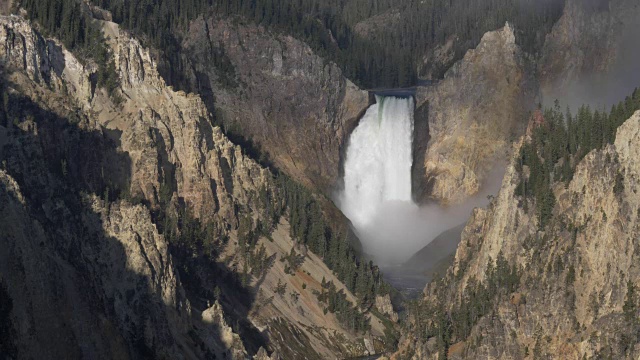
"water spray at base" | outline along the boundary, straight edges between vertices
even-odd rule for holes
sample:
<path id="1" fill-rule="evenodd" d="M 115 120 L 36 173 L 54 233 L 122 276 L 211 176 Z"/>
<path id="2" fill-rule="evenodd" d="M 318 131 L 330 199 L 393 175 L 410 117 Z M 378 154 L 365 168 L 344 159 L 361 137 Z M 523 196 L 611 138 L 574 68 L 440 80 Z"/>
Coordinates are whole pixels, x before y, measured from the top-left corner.
<path id="1" fill-rule="evenodd" d="M 464 204 L 444 209 L 438 205 L 418 206 L 412 200 L 411 178 L 414 104 L 412 98 L 382 97 L 376 95 L 376 104 L 371 105 L 352 134 L 347 147 L 344 177 L 344 188 L 338 197 L 338 204 L 347 217 L 351 219 L 362 242 L 365 252 L 372 256 L 379 265 L 393 265 L 402 263 L 440 233 L 465 221 L 474 207 L 487 205 L 486 195 L 496 193 L 498 182 L 493 180 L 494 189 L 488 189 Z"/>

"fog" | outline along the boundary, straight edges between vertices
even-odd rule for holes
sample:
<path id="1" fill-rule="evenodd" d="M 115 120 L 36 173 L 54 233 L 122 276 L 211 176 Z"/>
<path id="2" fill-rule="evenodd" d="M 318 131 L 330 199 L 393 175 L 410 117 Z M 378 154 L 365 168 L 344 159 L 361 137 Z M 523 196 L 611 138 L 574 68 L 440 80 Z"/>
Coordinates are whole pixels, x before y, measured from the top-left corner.
<path id="1" fill-rule="evenodd" d="M 495 194 L 500 186 L 504 167 L 498 166 L 488 175 L 487 186 L 476 196 L 463 204 L 446 208 L 436 205 L 417 206 L 413 201 L 411 182 L 413 126 L 413 118 L 414 106 L 412 98 L 404 98 L 376 96 L 376 102 L 367 111 L 350 137 L 345 161 L 344 188 L 335 201 L 352 223 L 365 251 L 380 265 L 396 265 L 405 261 L 443 231 L 466 221 L 474 207 L 487 205 L 487 194 Z"/>
<path id="2" fill-rule="evenodd" d="M 377 97 L 377 102 L 370 107 L 349 139 L 345 163 L 344 190 L 336 197 L 336 203 L 351 220 L 366 252 L 382 267 L 401 264 L 443 232 L 467 221 L 474 208 L 486 206 L 488 202 L 487 195 L 495 195 L 499 190 L 505 166 L 496 166 L 487 178 L 484 187 L 478 195 L 459 205 L 444 207 L 434 204 L 419 206 L 412 201 L 410 171 L 412 164 L 411 148 L 413 132 L 413 100 L 409 98 Z M 619 50 L 609 72 L 596 74 L 580 75 L 580 79 L 571 82 L 561 79 L 546 90 L 543 100 L 546 106 L 552 106 L 556 98 L 563 106 L 570 106 L 574 112 L 582 104 L 589 104 L 592 108 L 609 110 L 611 106 L 628 96 L 640 83 L 640 37 L 637 30 L 640 26 L 640 19 L 636 19 L 634 24 L 628 23 L 618 46 Z M 606 2 L 597 0 L 581 5 L 595 7 L 599 11 L 605 9 Z"/>
<path id="3" fill-rule="evenodd" d="M 609 111 L 612 105 L 616 104 L 632 93 L 635 88 L 640 87 L 640 37 L 637 32 L 640 27 L 640 19 L 636 19 L 624 27 L 615 60 L 608 71 L 603 73 L 581 74 L 580 78 L 567 82 L 559 80 L 551 85 L 545 92 L 543 101 L 546 107 L 551 107 L 556 99 L 560 101 L 561 106 L 568 106 L 575 112 L 581 105 L 590 105 L 592 109 L 604 110 Z"/>
<path id="4" fill-rule="evenodd" d="M 364 223 L 354 223 L 357 234 L 361 240 L 365 252 L 373 258 L 375 262 L 383 267 L 402 264 L 441 233 L 468 220 L 474 208 L 486 206 L 489 202 L 488 195 L 494 195 L 498 193 L 504 172 L 504 166 L 495 166 L 487 178 L 485 187 L 475 196 L 464 203 L 454 206 L 445 207 L 434 204 L 419 206 L 410 201 L 386 201 L 381 203 L 368 221 Z"/>

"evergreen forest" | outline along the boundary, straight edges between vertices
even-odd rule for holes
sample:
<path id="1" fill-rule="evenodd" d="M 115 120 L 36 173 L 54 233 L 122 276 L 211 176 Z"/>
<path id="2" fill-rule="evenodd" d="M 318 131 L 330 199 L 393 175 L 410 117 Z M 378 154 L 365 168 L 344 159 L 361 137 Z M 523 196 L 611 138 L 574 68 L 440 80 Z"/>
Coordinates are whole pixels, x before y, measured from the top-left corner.
<path id="1" fill-rule="evenodd" d="M 613 106 L 609 111 L 594 109 L 587 105 L 582 105 L 574 115 L 568 108 L 564 113 L 561 109 L 560 104 L 557 100 L 555 106 L 544 110 L 540 123 L 536 124 L 531 135 L 531 141 L 525 142 L 520 151 L 519 162 L 516 167 L 520 173 L 526 165 L 529 169 L 529 175 L 527 179 L 523 176 L 516 190 L 516 195 L 524 197 L 526 207 L 529 199 L 535 199 L 536 211 L 541 227 L 544 227 L 552 216 L 552 212 L 555 205 L 555 199 L 551 186 L 556 182 L 561 181 L 567 184 L 571 181 L 577 164 L 591 151 L 595 149 L 601 149 L 615 141 L 616 130 L 640 108 L 640 90 L 636 89 L 633 93 L 624 100 Z"/>
<path id="2" fill-rule="evenodd" d="M 203 15 L 233 18 L 261 25 L 270 30 L 290 35 L 306 42 L 317 52 L 328 60 L 335 61 L 343 70 L 347 77 L 363 88 L 389 88 L 415 85 L 419 78 L 418 66 L 424 59 L 427 53 L 453 39 L 452 57 L 444 63 L 434 62 L 431 70 L 435 77 L 441 77 L 451 64 L 461 58 L 468 49 L 476 46 L 484 33 L 502 27 L 508 21 L 516 28 L 518 41 L 524 50 L 535 56 L 543 43 L 545 36 L 562 13 L 564 2 L 556 0 L 480 0 L 470 2 L 466 0 L 399 0 L 194 0 L 174 1 L 168 0 L 90 0 L 94 4 L 111 11 L 114 21 L 163 52 L 169 65 L 164 76 L 171 85 L 181 84 L 180 70 L 184 65 L 179 58 L 181 43 L 190 21 Z M 97 42 L 91 40 L 97 36 L 79 3 L 74 0 L 25 0 L 22 4 L 32 18 L 36 19 L 51 33 L 61 38 L 69 48 L 81 48 Z M 374 17 L 389 18 L 399 16 L 400 21 L 392 21 L 365 33 L 356 31 L 356 26 Z"/>

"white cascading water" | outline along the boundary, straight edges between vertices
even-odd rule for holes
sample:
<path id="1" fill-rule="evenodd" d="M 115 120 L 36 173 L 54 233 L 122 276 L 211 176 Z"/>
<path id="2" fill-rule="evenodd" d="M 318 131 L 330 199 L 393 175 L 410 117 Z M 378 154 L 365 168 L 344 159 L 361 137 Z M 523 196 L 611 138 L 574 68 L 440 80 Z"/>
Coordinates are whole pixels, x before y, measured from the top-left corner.
<path id="1" fill-rule="evenodd" d="M 344 191 L 340 200 L 341 210 L 359 227 L 366 226 L 373 218 L 378 209 L 386 202 L 391 201 L 412 202 L 411 179 L 413 123 L 413 99 L 376 96 L 376 104 L 371 105 L 350 137 L 346 157 L 344 179 Z"/>
<path id="2" fill-rule="evenodd" d="M 418 207 L 413 203 L 411 181 L 413 126 L 413 115 L 414 107 L 413 98 L 404 98 L 376 96 L 376 104 L 369 107 L 359 124 L 350 137 L 346 155 L 344 179 L 344 189 L 339 199 L 339 204 L 345 215 L 351 219 L 366 251 L 379 261 L 389 263 L 395 263 L 410 255 L 417 247 L 408 245 L 416 242 L 417 233 L 413 224 L 423 221 Z"/>
<path id="3" fill-rule="evenodd" d="M 480 193 L 463 204 L 443 208 L 435 204 L 418 206 L 412 200 L 411 171 L 412 163 L 414 98 L 381 97 L 376 95 L 376 104 L 369 107 L 359 124 L 350 137 L 347 149 L 344 170 L 344 188 L 338 199 L 337 203 L 346 216 L 350 218 L 366 252 L 374 258 L 380 266 L 393 266 L 402 263 L 427 244 L 440 233 L 466 221 L 475 206 L 484 206 L 487 202 L 486 195 L 498 193 L 503 173 L 501 166 L 497 166 L 487 180 L 490 185 Z"/>

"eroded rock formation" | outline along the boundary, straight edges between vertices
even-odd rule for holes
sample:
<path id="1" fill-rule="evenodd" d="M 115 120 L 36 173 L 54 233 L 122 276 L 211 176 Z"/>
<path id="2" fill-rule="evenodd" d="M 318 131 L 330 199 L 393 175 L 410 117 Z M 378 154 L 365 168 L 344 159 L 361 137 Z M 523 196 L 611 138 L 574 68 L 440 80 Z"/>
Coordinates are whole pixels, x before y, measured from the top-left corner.
<path id="1" fill-rule="evenodd" d="M 616 358 L 636 358 L 640 352 L 640 346 L 632 340 L 635 335 L 638 300 L 630 290 L 640 285 L 640 270 L 638 266 L 640 219 L 640 197 L 638 193 L 640 170 L 637 160 L 640 150 L 640 111 L 618 128 L 615 144 L 591 152 L 578 164 L 574 177 L 566 187 L 560 182 L 552 188 L 558 201 L 554 210 L 551 225 L 541 229 L 532 209 L 525 209 L 514 193 L 520 177 L 514 162 L 508 167 L 499 195 L 487 209 L 477 209 L 466 225 L 453 264 L 443 281 L 449 284 L 444 291 L 436 282 L 425 288 L 424 304 L 440 304 L 450 310 L 472 295 L 472 283 L 488 281 L 487 265 L 501 258 L 518 268 L 520 276 L 516 292 L 499 297 L 495 302 L 489 303 L 490 310 L 473 326 L 466 339 L 453 338 L 449 351 L 449 358 L 520 359 L 535 356 L 576 359 L 604 356 Z M 425 339 L 414 346 L 414 335 L 408 333 L 397 357 L 409 356 L 416 359 L 437 358 L 437 337 Z M 466 326 L 457 317 L 455 326 Z"/>
<path id="2" fill-rule="evenodd" d="M 278 247 L 264 237 L 258 239 L 275 265 L 268 268 L 259 278 L 250 277 L 243 293 L 233 293 L 223 288 L 226 305 L 203 298 L 217 290 L 205 283 L 196 297 L 192 287 L 197 275 L 181 279 L 177 257 L 170 250 L 175 245 L 161 229 L 169 226 L 157 217 L 185 212 L 211 226 L 212 234 L 223 246 L 214 266 L 222 269 L 212 273 L 236 278 L 248 271 L 245 256 L 239 251 L 238 230 L 240 217 L 249 217 L 252 225 L 265 220 L 268 201 L 277 202 L 278 190 L 272 173 L 245 154 L 242 148 L 232 143 L 214 123 L 201 97 L 166 87 L 148 50 L 113 23 L 102 22 L 120 83 L 114 94 L 108 94 L 95 83 L 96 64 L 79 61 L 56 40 L 44 38 L 19 16 L 0 17 L 0 52 L 5 115 L 0 128 L 1 188 L 0 253 L 0 270 L 14 306 L 12 321 L 19 356 L 43 357 L 134 358 L 140 356 L 203 358 L 210 356 L 243 359 L 254 354 L 263 359 L 269 356 L 318 358 L 367 354 L 362 336 L 348 331 L 333 314 L 324 315 L 322 305 L 312 290 L 318 290 L 323 277 L 344 290 L 350 301 L 357 301 L 318 257 L 310 253 L 296 274 L 288 274 L 279 260 L 295 245 L 284 219 L 272 236 Z M 372 316 L 370 333 L 380 349 L 384 326 Z M 274 293 L 278 280 L 283 280 L 288 292 Z M 202 256 L 194 253 L 190 261 L 198 262 Z M 294 335 L 298 342 L 287 341 Z M 237 302 L 229 308 L 229 299 Z"/>
<path id="3" fill-rule="evenodd" d="M 231 21 L 212 18 L 200 19 L 192 23 L 184 47 L 193 65 L 197 86 L 201 91 L 212 88 L 210 101 L 215 103 L 218 118 L 229 131 L 239 134 L 254 144 L 275 166 L 301 182 L 327 192 L 333 188 L 339 179 L 341 152 L 358 119 L 369 105 L 369 95 L 343 76 L 337 65 L 327 61 L 314 53 L 308 45 L 289 36 L 276 35 L 261 27 L 247 24 L 235 24 Z M 226 69 L 217 68 L 210 59 L 216 55 L 228 59 L 230 66 Z"/>
<path id="4" fill-rule="evenodd" d="M 513 28 L 507 24 L 503 29 L 485 34 L 477 48 L 470 51 L 446 73 L 445 78 L 435 85 L 418 89 L 416 96 L 416 139 L 423 142 L 426 138 L 429 143 L 414 145 L 414 193 L 418 201 L 434 200 L 444 204 L 456 204 L 477 193 L 491 168 L 498 162 L 506 161 L 511 140 L 523 130 L 528 111 L 532 109 L 536 95 L 536 88 L 530 64 L 516 44 Z"/>

